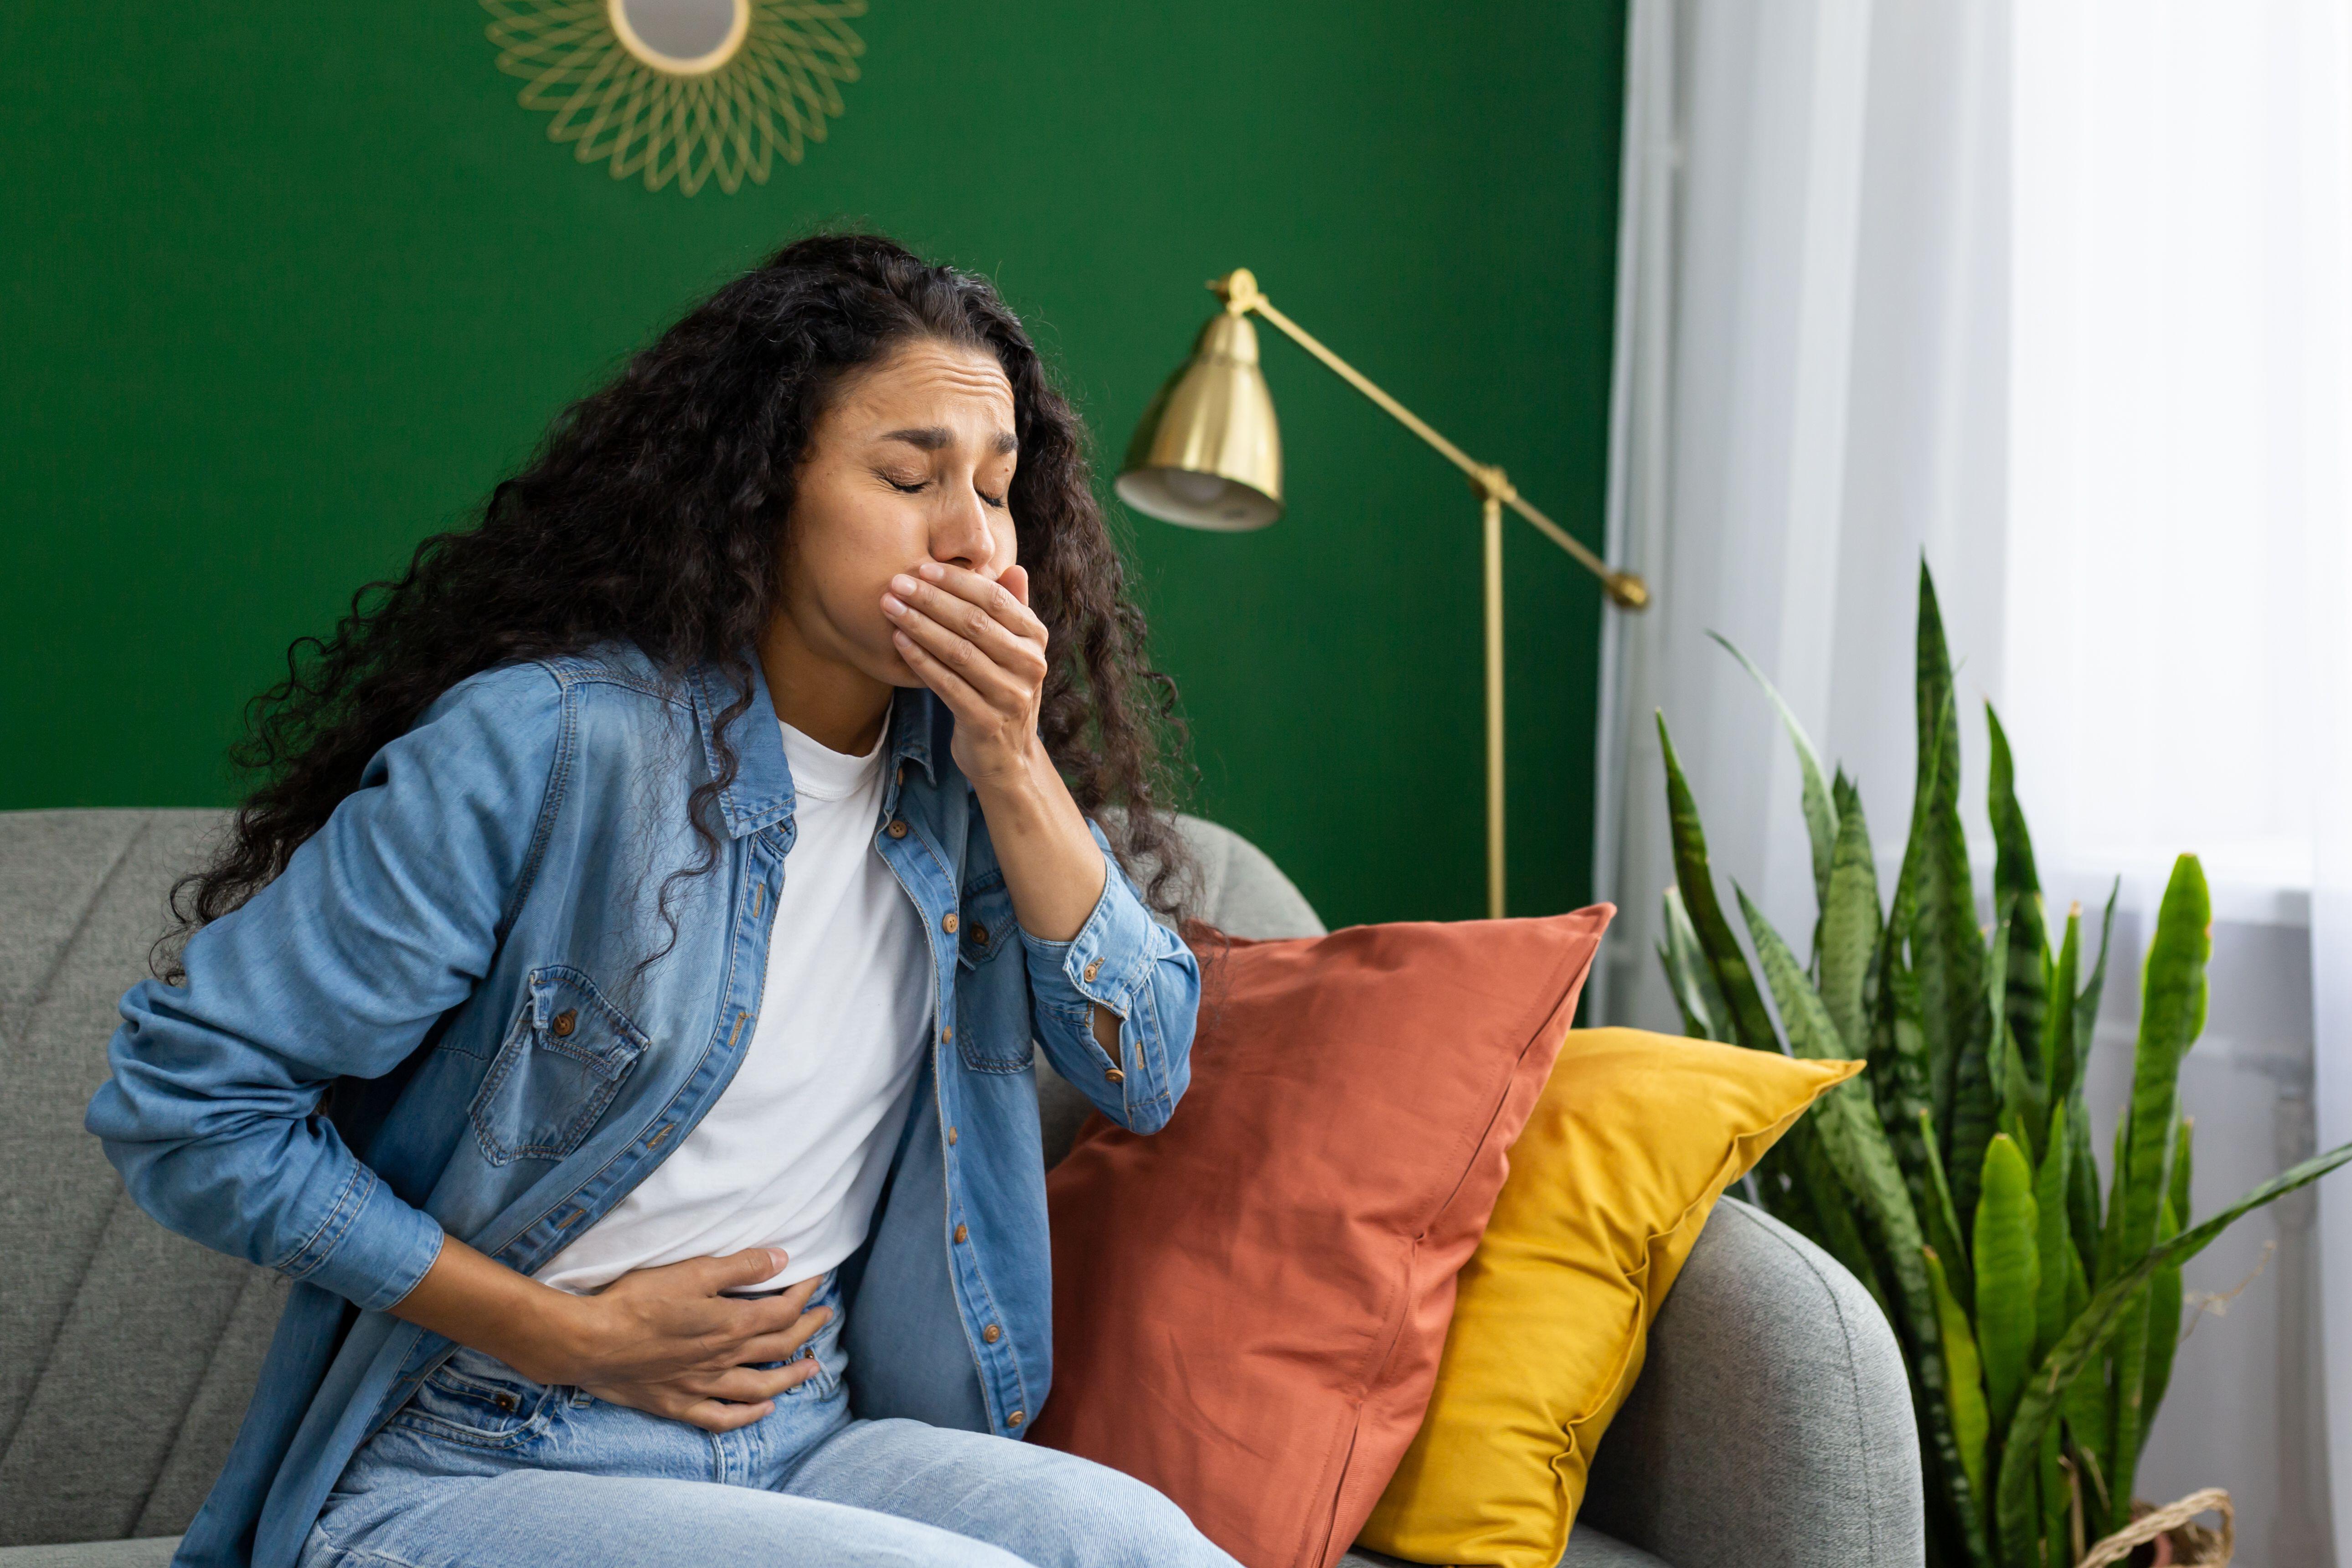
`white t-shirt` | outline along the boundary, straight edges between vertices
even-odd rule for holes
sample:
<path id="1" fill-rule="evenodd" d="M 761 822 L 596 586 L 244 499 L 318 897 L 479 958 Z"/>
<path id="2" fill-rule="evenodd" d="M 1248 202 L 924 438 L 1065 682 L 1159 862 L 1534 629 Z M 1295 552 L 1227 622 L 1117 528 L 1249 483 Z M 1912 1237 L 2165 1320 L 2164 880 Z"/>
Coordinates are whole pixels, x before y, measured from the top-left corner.
<path id="1" fill-rule="evenodd" d="M 863 1241 L 908 1110 L 929 1029 L 930 958 L 919 913 L 877 851 L 887 721 L 873 751 L 861 758 L 834 752 L 787 725 L 782 731 L 795 794 L 795 832 L 776 903 L 761 1010 L 748 1054 L 721 1096 L 677 1148 L 623 1200 L 537 1272 L 540 1282 L 588 1294 L 633 1269 L 770 1245 L 790 1253 L 785 1269 L 750 1289 L 773 1289 L 821 1274 L 846 1258 Z"/>

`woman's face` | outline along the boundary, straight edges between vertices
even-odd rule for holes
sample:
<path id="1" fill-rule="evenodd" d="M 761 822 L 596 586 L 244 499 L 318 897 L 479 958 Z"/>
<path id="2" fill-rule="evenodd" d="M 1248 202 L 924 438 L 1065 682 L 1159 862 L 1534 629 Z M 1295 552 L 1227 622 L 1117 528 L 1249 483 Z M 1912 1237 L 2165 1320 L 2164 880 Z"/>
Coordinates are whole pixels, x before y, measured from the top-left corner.
<path id="1" fill-rule="evenodd" d="M 1007 497 L 1016 461 L 1013 395 L 1003 368 L 989 353 L 924 338 L 910 341 L 845 381 L 814 427 L 784 538 L 784 615 L 809 652 L 899 688 L 923 684 L 895 650 L 881 603 L 893 574 L 912 574 L 926 559 L 958 565 L 995 580 L 1015 562 L 1015 531 Z"/>

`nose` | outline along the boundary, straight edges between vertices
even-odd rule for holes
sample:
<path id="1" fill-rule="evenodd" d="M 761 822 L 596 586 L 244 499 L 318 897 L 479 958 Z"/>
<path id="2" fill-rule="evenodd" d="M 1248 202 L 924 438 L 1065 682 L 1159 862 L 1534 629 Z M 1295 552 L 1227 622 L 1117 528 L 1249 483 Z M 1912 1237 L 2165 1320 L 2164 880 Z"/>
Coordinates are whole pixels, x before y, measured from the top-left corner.
<path id="1" fill-rule="evenodd" d="M 982 573 L 992 564 L 994 546 L 985 505 L 969 485 L 965 485 L 960 499 L 945 499 L 933 525 L 929 552 L 933 560 Z"/>

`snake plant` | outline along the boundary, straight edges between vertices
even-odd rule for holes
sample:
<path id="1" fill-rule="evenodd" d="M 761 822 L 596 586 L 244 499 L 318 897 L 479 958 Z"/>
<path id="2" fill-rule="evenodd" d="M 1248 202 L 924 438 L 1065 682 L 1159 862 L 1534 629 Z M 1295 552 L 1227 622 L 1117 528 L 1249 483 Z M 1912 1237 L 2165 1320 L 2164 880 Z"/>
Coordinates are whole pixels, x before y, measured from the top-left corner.
<path id="1" fill-rule="evenodd" d="M 2181 1265 L 2239 1217 L 2352 1160 L 2352 1143 L 2302 1163 L 2193 1226 L 2189 1204 L 2192 1123 L 2179 1106 L 2179 1068 L 2205 1021 L 2210 915 L 2206 880 L 2193 855 L 2177 860 L 2146 955 L 2137 1050 L 2104 1195 L 2092 1149 L 2084 1072 L 2106 973 L 2112 894 L 2089 957 L 2080 909 L 2070 909 L 2052 941 L 2005 734 L 1989 706 L 1992 923 L 1981 927 L 1959 798 L 1959 742 L 1951 668 L 1931 578 L 1922 565 L 1916 637 L 1917 773 L 1907 843 L 1885 907 L 1858 790 L 1841 770 L 1828 777 L 1806 732 L 1756 666 L 1726 641 L 1776 706 L 1797 754 L 1818 906 L 1805 960 L 1734 884 L 1745 950 L 1718 896 L 1697 811 L 1661 713 L 1658 719 L 1677 884 L 1666 891 L 1660 958 L 1690 1035 L 1802 1057 L 1865 1058 L 1869 1071 L 1828 1094 L 1768 1155 L 1754 1177 L 1759 1201 L 1841 1260 L 1876 1298 L 1905 1350 L 1928 1493 L 1929 1561 L 1942 1568 L 2060 1568 L 2129 1518 L 2135 1472 L 2170 1373 L 2182 1308 Z"/>

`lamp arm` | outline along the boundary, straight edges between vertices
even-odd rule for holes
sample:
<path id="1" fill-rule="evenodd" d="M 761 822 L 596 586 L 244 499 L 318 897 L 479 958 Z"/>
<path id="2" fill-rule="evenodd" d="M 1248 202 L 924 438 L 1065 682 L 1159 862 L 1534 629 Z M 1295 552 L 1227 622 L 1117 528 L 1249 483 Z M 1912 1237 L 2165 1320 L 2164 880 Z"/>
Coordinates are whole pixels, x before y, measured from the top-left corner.
<path id="1" fill-rule="evenodd" d="M 1471 479 L 1475 490 L 1506 504 L 1600 579 L 1612 602 L 1625 609 L 1642 610 L 1649 602 L 1647 584 L 1637 575 L 1613 570 L 1593 552 L 1519 495 L 1498 467 L 1480 464 L 1286 315 L 1249 281 L 1235 286 L 1232 278 L 1215 284 L 1232 311 L 1258 313 L 1349 384 L 1446 458 Z"/>

